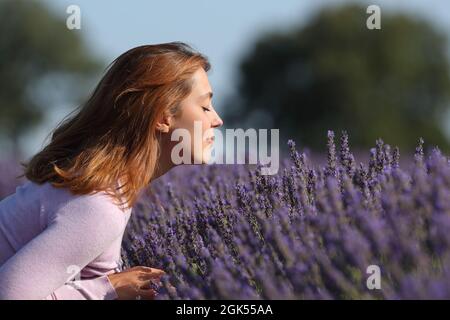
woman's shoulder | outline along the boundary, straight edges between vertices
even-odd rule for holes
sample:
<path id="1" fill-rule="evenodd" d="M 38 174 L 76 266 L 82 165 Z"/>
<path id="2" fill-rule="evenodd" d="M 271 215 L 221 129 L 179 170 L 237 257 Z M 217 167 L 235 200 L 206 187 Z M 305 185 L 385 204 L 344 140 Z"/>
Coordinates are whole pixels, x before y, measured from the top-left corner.
<path id="1" fill-rule="evenodd" d="M 98 223 L 114 225 L 120 228 L 127 222 L 131 210 L 123 210 L 113 202 L 113 198 L 104 191 L 100 191 L 95 193 L 82 195 L 74 194 L 67 188 L 61 188 L 53 186 L 50 182 L 40 184 L 30 181 L 28 181 L 16 190 L 19 192 L 26 192 L 37 195 L 40 201 L 42 214 L 44 214 L 48 223 L 57 219 L 77 219 L 92 223 Z"/>

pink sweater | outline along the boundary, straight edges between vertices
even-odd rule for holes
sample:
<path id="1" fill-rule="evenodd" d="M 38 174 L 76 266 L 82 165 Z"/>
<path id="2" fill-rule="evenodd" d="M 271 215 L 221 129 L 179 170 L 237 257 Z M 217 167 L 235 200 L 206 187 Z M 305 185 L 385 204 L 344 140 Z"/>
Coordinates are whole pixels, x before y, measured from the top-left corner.
<path id="1" fill-rule="evenodd" d="M 104 192 L 81 196 L 70 193 L 68 189 L 56 188 L 47 182 L 41 185 L 28 181 L 15 189 L 17 191 L 0 201 L 0 299 L 116 299 L 117 295 L 106 275 L 122 270 L 120 253 L 123 234 L 131 213 L 131 209 L 123 210 L 114 203 L 111 197 Z"/>

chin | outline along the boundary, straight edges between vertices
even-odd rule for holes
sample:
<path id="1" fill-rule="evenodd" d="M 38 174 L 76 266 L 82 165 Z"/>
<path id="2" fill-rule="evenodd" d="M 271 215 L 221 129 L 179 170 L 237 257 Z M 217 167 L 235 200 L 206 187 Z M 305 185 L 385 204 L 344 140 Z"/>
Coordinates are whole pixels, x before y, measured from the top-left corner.
<path id="1" fill-rule="evenodd" d="M 210 163 L 212 157 L 211 152 L 211 148 L 207 148 L 203 153 L 202 164 L 209 164 L 209 161 Z"/>
<path id="2" fill-rule="evenodd" d="M 208 146 L 206 147 L 204 147 L 200 153 L 202 154 L 199 156 L 194 152 L 192 157 L 191 160 L 191 164 L 209 164 L 212 158 L 212 148 Z"/>
<path id="3" fill-rule="evenodd" d="M 210 160 L 211 162 L 211 157 L 207 157 L 203 159 L 202 164 L 209 164 Z"/>
<path id="4" fill-rule="evenodd" d="M 201 164 L 201 165 L 206 164 L 210 161 L 211 157 L 210 155 L 206 156 L 208 155 L 202 155 L 204 156 L 200 159 L 196 160 L 194 160 L 195 158 L 190 161 L 192 161 L 191 164 L 198 164 L 196 165 Z"/>

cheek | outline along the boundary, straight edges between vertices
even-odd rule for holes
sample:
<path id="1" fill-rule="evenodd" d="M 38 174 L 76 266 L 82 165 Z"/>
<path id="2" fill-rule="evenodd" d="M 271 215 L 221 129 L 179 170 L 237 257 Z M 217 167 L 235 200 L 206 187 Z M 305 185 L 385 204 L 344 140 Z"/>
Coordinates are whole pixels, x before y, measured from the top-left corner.
<path id="1" fill-rule="evenodd" d="M 177 122 L 179 127 L 181 127 L 187 129 L 192 132 L 194 131 L 194 125 L 196 121 L 201 121 L 202 123 L 202 129 L 204 130 L 205 127 L 207 127 L 208 119 L 207 117 L 201 108 L 195 108 L 195 106 L 194 106 L 187 108 Z"/>
<path id="2" fill-rule="evenodd" d="M 211 128 L 210 126 L 210 122 L 208 116 L 204 113 L 194 113 L 189 119 L 186 123 L 186 129 L 188 129 L 192 135 L 192 139 L 195 131 L 197 135 L 200 131 L 202 141 L 208 136 L 212 135 L 214 133 L 207 131 Z M 195 129 L 197 125 L 197 132 Z"/>
<path id="3" fill-rule="evenodd" d="M 201 125 L 197 124 L 197 130 L 201 127 L 201 131 L 199 139 L 202 141 L 202 146 L 205 147 L 208 145 L 205 138 L 214 134 L 214 131 L 207 131 L 212 129 L 210 125 L 210 120 L 207 113 L 202 110 L 201 108 L 194 105 L 189 106 L 185 106 L 182 113 L 174 125 L 177 128 L 181 128 L 186 129 L 189 131 L 191 138 L 191 144 L 194 148 L 194 132 L 195 134 L 199 133 L 195 131 L 195 125 L 196 121 L 201 123 Z"/>

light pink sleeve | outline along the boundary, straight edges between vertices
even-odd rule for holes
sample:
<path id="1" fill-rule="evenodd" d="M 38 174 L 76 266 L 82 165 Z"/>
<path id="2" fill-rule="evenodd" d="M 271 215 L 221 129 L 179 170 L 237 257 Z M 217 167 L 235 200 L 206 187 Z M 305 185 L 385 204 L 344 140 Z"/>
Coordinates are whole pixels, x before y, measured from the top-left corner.
<path id="1" fill-rule="evenodd" d="M 70 281 L 61 287 L 57 289 L 51 294 L 44 299 L 46 300 L 114 300 L 118 298 L 117 294 L 109 280 L 107 274 L 93 279 Z"/>
<path id="2" fill-rule="evenodd" d="M 45 299 L 52 295 L 59 299 L 77 298 L 94 299 L 109 298 L 113 296 L 111 285 L 107 281 L 106 276 L 88 280 L 81 280 L 81 289 L 76 290 L 71 288 L 69 271 L 71 267 L 75 266 L 81 270 L 109 247 L 115 239 L 123 234 L 124 227 L 123 213 L 114 204 L 94 195 L 85 195 L 68 202 L 60 208 L 44 231 L 39 234 L 25 245 L 0 267 L 0 299 L 7 300 L 17 299 L 26 300 L 30 299 L 37 300 Z"/>

